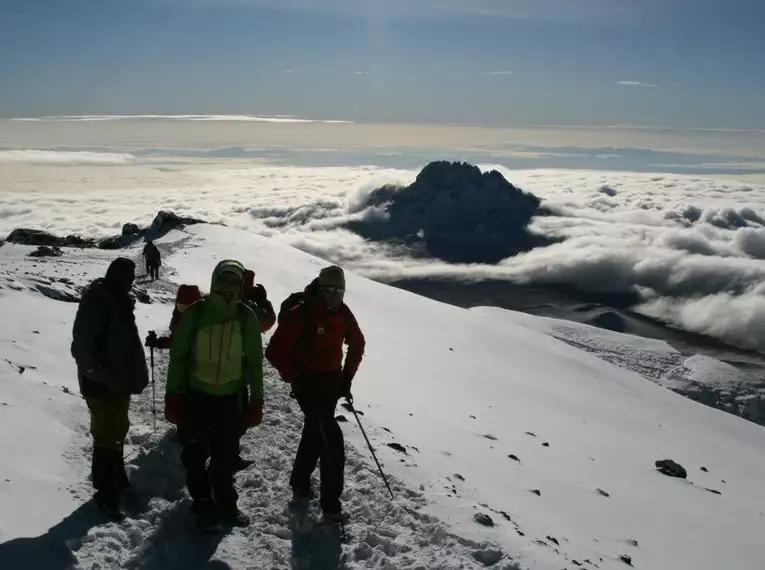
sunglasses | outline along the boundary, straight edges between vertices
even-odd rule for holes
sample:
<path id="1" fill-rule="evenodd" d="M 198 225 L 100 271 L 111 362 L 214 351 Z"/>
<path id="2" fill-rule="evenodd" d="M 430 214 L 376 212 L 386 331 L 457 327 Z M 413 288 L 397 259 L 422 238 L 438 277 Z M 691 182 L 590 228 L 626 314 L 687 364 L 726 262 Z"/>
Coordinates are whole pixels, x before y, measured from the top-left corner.
<path id="1" fill-rule="evenodd" d="M 345 290 L 344 288 L 330 287 L 321 287 L 320 290 L 327 293 L 328 294 L 333 295 L 340 296 L 344 295 Z"/>

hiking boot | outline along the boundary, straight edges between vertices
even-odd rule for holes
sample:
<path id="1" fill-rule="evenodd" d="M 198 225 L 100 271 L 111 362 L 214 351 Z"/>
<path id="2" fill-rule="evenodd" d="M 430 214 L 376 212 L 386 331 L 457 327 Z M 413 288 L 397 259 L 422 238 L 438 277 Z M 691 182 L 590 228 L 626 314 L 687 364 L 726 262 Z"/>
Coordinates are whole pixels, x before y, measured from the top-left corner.
<path id="1" fill-rule="evenodd" d="M 119 522 L 125 519 L 126 515 L 120 510 L 119 503 L 119 497 L 112 492 L 98 491 L 94 494 L 94 499 L 99 509 L 107 515 L 109 519 L 115 522 Z"/>
<path id="2" fill-rule="evenodd" d="M 293 492 L 293 498 L 296 500 L 312 500 L 315 496 L 314 492 L 310 486 L 304 487 L 296 486 L 292 488 Z"/>
<path id="3" fill-rule="evenodd" d="M 246 527 L 250 525 L 250 517 L 241 511 L 235 506 L 233 507 L 225 508 L 221 508 L 219 514 L 221 520 L 237 527 Z"/>
<path id="4" fill-rule="evenodd" d="M 191 508 L 191 512 L 197 515 L 197 527 L 204 532 L 217 532 L 221 530 L 220 524 L 216 515 L 216 510 L 214 502 L 210 499 L 199 500 L 194 502 Z"/>
<path id="5" fill-rule="evenodd" d="M 236 473 L 246 469 L 252 465 L 255 461 L 245 459 L 241 455 L 236 459 L 234 467 Z"/>
<path id="6" fill-rule="evenodd" d="M 339 498 L 327 499 L 321 498 L 321 508 L 324 516 L 333 519 L 339 519 L 341 516 L 342 510 Z"/>

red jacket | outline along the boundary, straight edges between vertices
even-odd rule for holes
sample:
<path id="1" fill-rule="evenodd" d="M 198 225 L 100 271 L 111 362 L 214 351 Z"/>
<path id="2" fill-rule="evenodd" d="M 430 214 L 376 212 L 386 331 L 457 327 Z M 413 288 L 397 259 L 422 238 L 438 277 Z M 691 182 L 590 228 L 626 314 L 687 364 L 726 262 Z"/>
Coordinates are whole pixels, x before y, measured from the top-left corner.
<path id="1" fill-rule="evenodd" d="M 292 383 L 304 373 L 341 371 L 351 379 L 355 375 L 363 357 L 365 346 L 365 339 L 353 314 L 344 303 L 339 311 L 329 312 L 321 302 L 312 298 L 307 298 L 304 302 L 288 311 L 282 318 L 273 335 L 265 352 L 265 356 L 287 382 Z M 343 342 L 349 347 L 343 367 Z"/>

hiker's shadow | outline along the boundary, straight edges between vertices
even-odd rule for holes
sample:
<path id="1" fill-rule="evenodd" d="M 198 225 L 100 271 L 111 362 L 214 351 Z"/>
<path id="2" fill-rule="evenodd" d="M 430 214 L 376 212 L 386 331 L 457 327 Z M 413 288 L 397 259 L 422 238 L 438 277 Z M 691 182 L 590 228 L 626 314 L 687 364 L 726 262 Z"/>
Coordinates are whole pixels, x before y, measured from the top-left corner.
<path id="1" fill-rule="evenodd" d="M 178 450 L 173 431 L 168 431 L 152 449 L 135 457 L 130 463 L 132 491 L 126 493 L 123 504 L 127 517 L 138 518 L 149 511 L 151 501 L 155 496 L 178 504 L 156 523 L 157 530 L 134 554 L 134 558 L 124 566 L 131 568 L 154 569 L 224 570 L 230 567 L 221 561 L 209 561 L 223 535 L 200 538 L 198 534 L 186 530 L 191 521 L 185 501 L 183 473 L 178 460 Z M 0 569 L 69 570 L 77 561 L 72 551 L 77 550 L 92 528 L 106 523 L 103 515 L 92 502 L 88 501 L 42 535 L 31 538 L 19 538 L 0 544 Z"/>
<path id="2" fill-rule="evenodd" d="M 292 536 L 292 570 L 344 570 L 348 568 L 342 556 L 342 541 L 339 531 L 330 527 L 325 527 L 320 523 L 314 520 L 304 512 L 297 510 L 290 510 L 289 521 L 289 526 Z"/>

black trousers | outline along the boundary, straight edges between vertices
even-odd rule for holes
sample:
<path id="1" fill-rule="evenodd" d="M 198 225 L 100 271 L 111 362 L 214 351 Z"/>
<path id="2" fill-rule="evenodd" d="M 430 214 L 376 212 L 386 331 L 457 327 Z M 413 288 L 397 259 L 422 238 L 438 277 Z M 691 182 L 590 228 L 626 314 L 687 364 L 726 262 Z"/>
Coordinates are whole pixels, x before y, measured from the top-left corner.
<path id="1" fill-rule="evenodd" d="M 338 500 L 344 488 L 344 477 L 345 455 L 343 433 L 334 415 L 339 396 L 335 390 L 323 390 L 319 381 L 314 383 L 311 378 L 302 378 L 292 391 L 305 417 L 302 434 L 289 483 L 294 488 L 309 488 L 312 474 L 318 463 L 320 467 L 321 493 L 321 503 Z"/>
<path id="2" fill-rule="evenodd" d="M 146 267 L 146 271 L 152 280 L 155 280 L 159 278 L 159 272 L 160 264 L 156 263 L 148 262 L 147 260 Z"/>
<path id="3" fill-rule="evenodd" d="M 198 392 L 190 391 L 187 396 L 187 419 L 179 429 L 179 437 L 183 447 L 181 459 L 186 470 L 188 490 L 195 504 L 213 499 L 223 508 L 234 508 L 239 498 L 234 486 L 234 476 L 241 430 L 241 393 L 222 396 L 213 396 Z M 209 457 L 209 468 L 205 465 Z"/>

